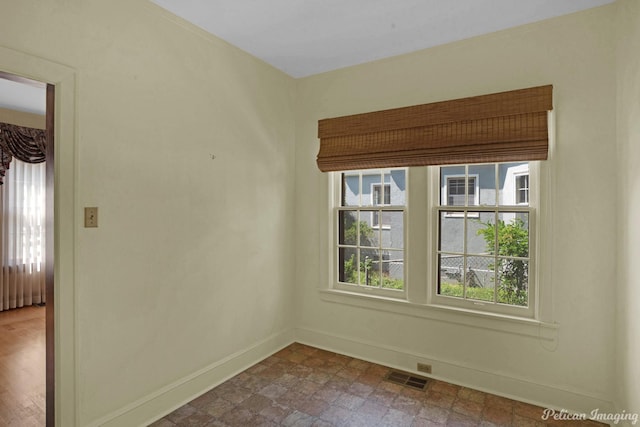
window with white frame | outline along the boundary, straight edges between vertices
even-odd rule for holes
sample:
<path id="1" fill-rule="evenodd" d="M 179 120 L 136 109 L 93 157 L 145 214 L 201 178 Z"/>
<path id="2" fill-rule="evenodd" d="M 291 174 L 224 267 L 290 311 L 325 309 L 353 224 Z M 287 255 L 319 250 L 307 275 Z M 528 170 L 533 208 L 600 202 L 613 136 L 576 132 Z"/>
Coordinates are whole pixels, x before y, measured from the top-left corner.
<path id="1" fill-rule="evenodd" d="M 441 174 L 440 185 L 440 204 L 450 206 L 458 206 L 477 205 L 479 200 L 480 191 L 479 186 L 479 177 L 476 175 L 464 175 L 464 166 L 451 166 L 446 169 L 446 174 Z M 450 217 L 460 217 L 461 213 L 457 211 L 449 211 L 445 214 Z"/>
<path id="2" fill-rule="evenodd" d="M 460 184 L 467 192 L 461 196 L 463 203 L 454 205 L 441 203 L 435 207 L 437 242 L 434 255 L 437 268 L 432 289 L 433 301 L 440 304 L 514 314 L 530 315 L 533 309 L 531 286 L 531 258 L 533 213 L 528 204 L 529 181 L 526 173 L 527 194 L 526 202 L 522 203 L 518 185 L 525 181 L 515 178 L 517 197 L 513 196 L 514 171 L 528 170 L 528 162 L 453 166 L 444 166 L 439 168 L 441 182 L 447 180 L 447 175 L 460 173 L 460 167 L 465 171 Z M 480 190 L 470 197 L 470 180 L 478 183 Z M 446 197 L 442 194 L 437 199 L 441 201 Z"/>
<path id="3" fill-rule="evenodd" d="M 406 205 L 406 171 L 402 169 L 373 170 L 351 171 L 335 174 L 337 187 L 337 196 L 338 202 L 335 211 L 337 238 L 336 253 L 337 267 L 336 271 L 338 287 L 351 290 L 360 289 L 393 295 L 404 290 L 405 264 L 404 248 L 405 232 L 404 221 Z"/>
<path id="4" fill-rule="evenodd" d="M 372 184 L 372 189 L 371 193 L 372 197 L 372 204 L 375 206 L 379 206 L 390 205 L 391 195 L 391 184 Z M 385 227 L 385 225 L 380 222 L 381 214 L 377 211 L 372 212 L 372 227 Z"/>
<path id="5" fill-rule="evenodd" d="M 519 204 L 528 204 L 529 200 L 529 174 L 522 174 L 515 177 L 516 183 L 515 187 L 516 191 L 516 202 Z"/>
<path id="6" fill-rule="evenodd" d="M 443 204 L 451 206 L 465 206 L 467 203 L 467 196 L 470 204 L 475 204 L 476 186 L 476 177 L 454 176 L 446 176 L 446 189 L 443 195 L 443 200 L 447 199 Z M 466 190 L 465 187 L 465 182 L 466 184 Z"/>
<path id="7" fill-rule="evenodd" d="M 420 168 L 425 172 L 411 174 L 408 169 L 397 169 L 350 171 L 333 174 L 335 187 L 335 224 L 334 265 L 335 289 L 372 292 L 409 300 L 409 288 L 416 290 L 413 295 L 428 295 L 422 303 L 531 318 L 535 312 L 534 249 L 535 200 L 531 204 L 529 194 L 531 180 L 530 162 L 475 164 Z M 405 245 L 407 232 L 407 215 L 427 223 L 430 245 L 416 245 L 424 249 L 409 254 Z M 419 176 L 421 182 L 415 185 L 422 192 L 411 197 L 427 197 L 428 202 L 408 206 L 409 190 L 409 177 Z M 405 279 L 412 263 L 431 266 L 426 276 L 414 274 L 410 284 Z M 526 204 L 518 195 L 526 182 Z"/>

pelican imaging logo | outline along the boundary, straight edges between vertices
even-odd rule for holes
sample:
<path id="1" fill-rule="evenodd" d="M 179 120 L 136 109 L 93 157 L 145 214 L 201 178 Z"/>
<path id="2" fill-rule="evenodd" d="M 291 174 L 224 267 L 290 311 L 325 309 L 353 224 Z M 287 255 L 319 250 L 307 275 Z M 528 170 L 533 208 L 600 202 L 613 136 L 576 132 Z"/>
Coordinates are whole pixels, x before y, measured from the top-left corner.
<path id="1" fill-rule="evenodd" d="M 638 413 L 629 413 L 624 410 L 622 412 L 612 413 L 602 412 L 597 408 L 588 413 L 571 413 L 565 409 L 557 410 L 548 408 L 543 411 L 542 420 L 546 421 L 550 419 L 564 421 L 589 420 L 607 423 L 611 423 L 616 425 L 622 421 L 630 421 L 632 425 L 636 425 L 638 421 L 639 415 Z"/>

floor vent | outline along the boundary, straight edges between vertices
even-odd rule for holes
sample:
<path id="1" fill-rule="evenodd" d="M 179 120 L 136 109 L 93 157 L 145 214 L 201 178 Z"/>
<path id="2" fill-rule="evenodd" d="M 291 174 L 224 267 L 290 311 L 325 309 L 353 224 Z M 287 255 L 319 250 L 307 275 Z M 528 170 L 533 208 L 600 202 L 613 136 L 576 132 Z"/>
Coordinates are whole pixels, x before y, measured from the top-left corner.
<path id="1" fill-rule="evenodd" d="M 403 372 L 394 370 L 389 372 L 385 378 L 388 381 L 396 384 L 403 385 L 416 389 L 420 390 L 424 390 L 426 387 L 428 379 L 423 377 L 421 377 Z"/>

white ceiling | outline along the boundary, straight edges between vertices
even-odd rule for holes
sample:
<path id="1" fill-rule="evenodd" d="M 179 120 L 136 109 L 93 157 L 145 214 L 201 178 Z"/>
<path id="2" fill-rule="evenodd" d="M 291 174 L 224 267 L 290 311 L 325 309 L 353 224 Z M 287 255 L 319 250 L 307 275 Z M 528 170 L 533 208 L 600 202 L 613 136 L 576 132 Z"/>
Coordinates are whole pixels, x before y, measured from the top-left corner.
<path id="1" fill-rule="evenodd" d="M 151 0 L 160 6 L 259 58 L 294 77 L 302 77 L 418 50 L 610 3 L 615 0 L 191 0 Z M 6 79 L 0 75 L 0 107 L 40 114 L 45 112 L 45 88 Z"/>
<path id="2" fill-rule="evenodd" d="M 4 108 L 37 114 L 44 115 L 46 107 L 46 90 L 43 84 L 39 88 L 36 85 L 23 83 L 6 79 L 0 76 L 0 108 Z"/>
<path id="3" fill-rule="evenodd" d="M 615 0 L 268 0 L 151 0 L 156 4 L 253 55 L 294 77 L 302 77 L 414 51 L 606 4 Z"/>

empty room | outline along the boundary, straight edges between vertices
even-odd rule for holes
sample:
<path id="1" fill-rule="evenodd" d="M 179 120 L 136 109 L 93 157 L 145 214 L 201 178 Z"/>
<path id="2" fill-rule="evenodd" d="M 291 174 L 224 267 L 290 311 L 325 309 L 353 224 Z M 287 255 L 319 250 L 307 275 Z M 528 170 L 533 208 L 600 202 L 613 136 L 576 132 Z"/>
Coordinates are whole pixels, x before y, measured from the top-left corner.
<path id="1" fill-rule="evenodd" d="M 47 84 L 56 91 L 51 113 L 50 197 L 46 222 L 51 226 L 50 301 L 47 297 L 46 396 L 47 426 L 222 425 L 635 425 L 640 412 L 640 283 L 635 266 L 640 250 L 640 8 L 637 0 L 397 1 L 297 2 L 128 0 L 8 0 L 0 6 L 0 72 Z M 0 423 L 20 425 L 19 418 L 0 412 Z"/>

